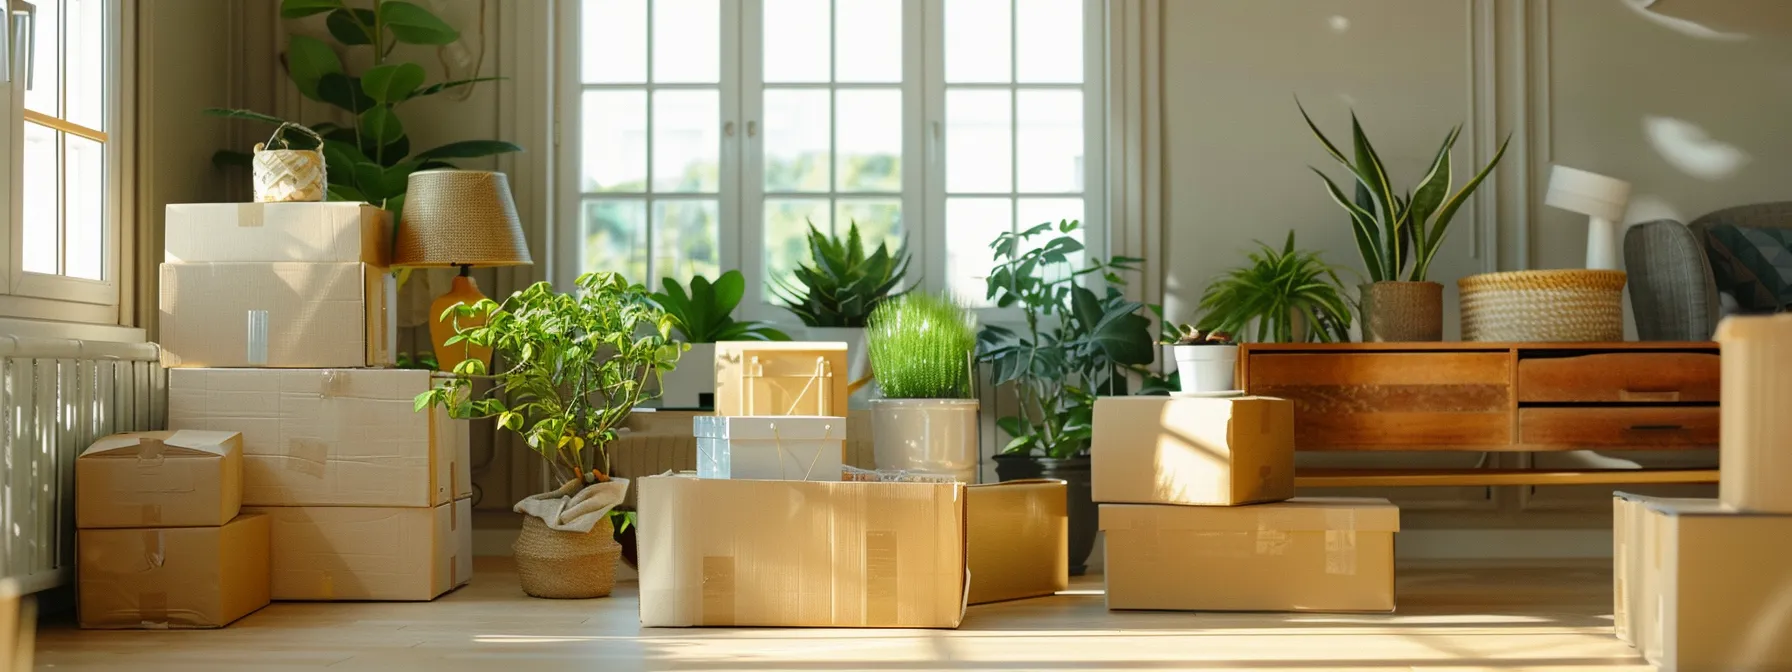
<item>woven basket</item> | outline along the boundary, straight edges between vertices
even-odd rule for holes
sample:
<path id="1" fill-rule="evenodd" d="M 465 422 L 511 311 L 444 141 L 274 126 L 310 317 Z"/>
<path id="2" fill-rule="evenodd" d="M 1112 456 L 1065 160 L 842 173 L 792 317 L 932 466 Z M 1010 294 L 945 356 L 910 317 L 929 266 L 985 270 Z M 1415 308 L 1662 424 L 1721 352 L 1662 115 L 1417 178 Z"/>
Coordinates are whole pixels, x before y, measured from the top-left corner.
<path id="1" fill-rule="evenodd" d="M 512 547 L 523 590 L 529 595 L 540 598 L 579 599 L 610 596 L 615 583 L 615 570 L 621 555 L 621 546 L 614 540 L 612 524 L 606 515 L 589 533 L 581 534 L 550 529 L 541 519 L 534 516 L 525 516 L 522 530 Z"/>
<path id="2" fill-rule="evenodd" d="M 315 139 L 321 145 L 322 139 L 310 129 L 290 122 L 280 125 L 268 142 L 255 145 L 252 166 L 255 202 L 320 202 L 327 199 L 327 178 L 325 158 L 320 151 L 291 149 L 282 133 L 290 127 Z M 282 144 L 280 149 L 267 149 L 275 142 Z"/>
<path id="3" fill-rule="evenodd" d="M 1462 340 L 1469 341 L 1526 342 L 1586 342 L 1623 341 L 1622 292 L 1627 276 L 1622 271 L 1574 269 L 1503 272 L 1471 276 L 1460 279 Z"/>

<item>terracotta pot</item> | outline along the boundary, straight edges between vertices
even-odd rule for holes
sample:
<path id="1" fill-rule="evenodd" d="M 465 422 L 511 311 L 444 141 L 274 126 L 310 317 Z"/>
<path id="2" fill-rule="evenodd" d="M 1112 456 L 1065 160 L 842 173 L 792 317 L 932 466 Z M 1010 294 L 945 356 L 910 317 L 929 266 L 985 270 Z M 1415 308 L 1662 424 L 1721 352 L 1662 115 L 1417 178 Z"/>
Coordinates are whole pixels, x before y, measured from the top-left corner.
<path id="1" fill-rule="evenodd" d="M 1363 338 L 1364 342 L 1433 342 L 1442 340 L 1442 284 L 1435 282 L 1403 282 L 1387 281 L 1361 285 Z"/>
<path id="2" fill-rule="evenodd" d="M 522 529 L 513 548 L 522 588 L 530 596 L 542 598 L 578 599 L 610 596 L 615 583 L 615 571 L 621 555 L 621 546 L 615 541 L 613 527 L 607 515 L 587 534 L 550 529 L 539 517 L 525 516 Z"/>

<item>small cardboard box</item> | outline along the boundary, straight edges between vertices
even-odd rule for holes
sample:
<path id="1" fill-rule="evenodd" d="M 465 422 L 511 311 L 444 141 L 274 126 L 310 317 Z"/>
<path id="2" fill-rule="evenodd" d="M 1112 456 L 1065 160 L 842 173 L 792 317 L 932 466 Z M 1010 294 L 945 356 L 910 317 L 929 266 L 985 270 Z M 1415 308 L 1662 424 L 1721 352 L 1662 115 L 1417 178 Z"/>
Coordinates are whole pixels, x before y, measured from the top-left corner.
<path id="1" fill-rule="evenodd" d="M 431 507 L 471 495 L 467 421 L 452 420 L 442 408 L 414 411 L 414 396 L 431 388 L 432 372 L 419 370 L 373 369 L 171 369 L 168 373 L 169 427 L 240 432 L 243 438 L 244 504 L 255 506 L 314 506 Z"/>
<path id="2" fill-rule="evenodd" d="M 1096 502 L 1225 506 L 1286 500 L 1294 496 L 1293 441 L 1293 403 L 1286 400 L 1263 397 L 1217 398 L 1184 398 L 1139 396 L 1099 398 L 1093 412 L 1092 493 Z"/>
<path id="3" fill-rule="evenodd" d="M 183 430 L 125 433 L 102 438 L 80 454 L 75 463 L 76 523 L 79 528 L 183 527 L 222 526 L 236 517 L 243 501 L 242 437 L 236 432 Z"/>
<path id="4" fill-rule="evenodd" d="M 642 625 L 648 627 L 738 626 L 952 628 L 962 621 L 966 586 L 966 498 L 963 484 L 724 480 L 672 475 L 639 478 L 640 510 L 638 536 Z"/>
<path id="5" fill-rule="evenodd" d="M 430 508 L 301 507 L 252 507 L 244 510 L 267 514 L 271 520 L 272 596 L 275 600 L 316 601 L 427 601 L 469 582 L 472 572 L 471 499 L 462 499 Z"/>
<path id="6" fill-rule="evenodd" d="M 1398 509 L 1385 499 L 1347 498 L 1299 498 L 1280 503 L 1238 507 L 1101 504 L 1099 525 L 1105 534 L 1107 606 L 1115 610 L 1385 612 L 1394 610 L 1393 536 L 1399 530 Z"/>
<path id="7" fill-rule="evenodd" d="M 393 231 L 391 213 L 366 203 L 338 202 L 171 204 L 166 207 L 165 262 L 175 263 L 214 262 L 359 262 L 381 267 L 388 266 Z"/>
<path id="8" fill-rule="evenodd" d="M 968 603 L 975 604 L 1050 595 L 1068 588 L 1068 549 L 1067 486 L 1063 480 L 1037 479 L 967 486 L 968 558 L 970 581 Z"/>
<path id="9" fill-rule="evenodd" d="M 175 367 L 329 368 L 391 365 L 396 347 L 396 326 L 392 315 L 396 283 L 384 268 L 360 263 L 300 263 L 220 262 L 161 265 L 160 324 L 164 365 Z"/>
<path id="10" fill-rule="evenodd" d="M 1792 514 L 1792 489 L 1785 485 L 1792 480 L 1792 415 L 1785 412 L 1792 394 L 1792 330 L 1792 313 L 1767 316 L 1731 316 L 1719 324 L 1715 337 L 1722 345 L 1719 450 L 1719 500 L 1741 511 Z"/>
<path id="11" fill-rule="evenodd" d="M 697 475 L 702 478 L 827 481 L 840 481 L 847 418 L 841 417 L 784 416 L 698 416 L 693 418 L 693 430 L 697 440 Z"/>
<path id="12" fill-rule="evenodd" d="M 1659 608 L 1641 623 L 1643 656 L 1664 672 L 1718 670 L 1792 670 L 1792 561 L 1792 515 L 1741 513 L 1705 500 L 1687 502 L 1655 501 L 1642 504 L 1644 515 L 1655 519 L 1658 549 L 1649 558 L 1656 563 L 1653 601 Z"/>
<path id="13" fill-rule="evenodd" d="M 1701 507 L 1710 510 L 1724 510 L 1716 499 L 1690 498 L 1662 498 L 1614 491 L 1613 540 L 1614 632 L 1619 639 L 1640 649 L 1646 648 L 1648 629 L 1642 625 L 1652 620 L 1655 612 L 1656 569 L 1659 563 L 1657 529 L 1659 525 L 1659 517 L 1645 515 L 1648 504 L 1659 503 Z"/>
<path id="14" fill-rule="evenodd" d="M 715 416 L 769 416 L 773 415 L 844 416 L 848 407 L 847 343 L 842 342 L 721 342 L 716 344 L 716 375 Z"/>
<path id="15" fill-rule="evenodd" d="M 224 626 L 270 603 L 269 582 L 270 519 L 264 515 L 242 514 L 222 526 L 140 529 L 86 529 L 78 531 L 78 565 L 79 621 L 82 628 L 118 629 L 215 628 Z"/>

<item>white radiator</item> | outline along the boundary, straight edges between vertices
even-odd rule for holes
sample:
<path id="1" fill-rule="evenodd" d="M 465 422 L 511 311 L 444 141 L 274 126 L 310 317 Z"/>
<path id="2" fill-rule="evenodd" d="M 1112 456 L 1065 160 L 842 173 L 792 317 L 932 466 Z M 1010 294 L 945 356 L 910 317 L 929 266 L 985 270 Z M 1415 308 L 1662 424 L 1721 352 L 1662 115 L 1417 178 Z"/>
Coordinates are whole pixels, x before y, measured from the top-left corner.
<path id="1" fill-rule="evenodd" d="M 95 439 L 117 432 L 161 429 L 165 421 L 166 375 L 159 363 L 159 348 L 152 344 L 0 336 L 0 410 L 4 415 L 0 438 L 3 455 L 0 473 L 0 576 L 14 578 L 27 593 L 72 583 L 75 564 L 73 473 L 75 456 Z"/>

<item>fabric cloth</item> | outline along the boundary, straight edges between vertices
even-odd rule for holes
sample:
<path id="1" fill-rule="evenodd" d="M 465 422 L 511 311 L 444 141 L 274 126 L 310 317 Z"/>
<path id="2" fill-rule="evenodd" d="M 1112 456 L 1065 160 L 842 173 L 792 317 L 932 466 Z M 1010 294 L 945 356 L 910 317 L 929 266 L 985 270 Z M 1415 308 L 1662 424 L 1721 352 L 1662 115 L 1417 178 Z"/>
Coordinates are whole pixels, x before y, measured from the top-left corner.
<path id="1" fill-rule="evenodd" d="M 526 497 L 514 506 L 514 511 L 539 518 L 551 529 L 579 533 L 588 533 L 616 506 L 623 501 L 629 481 L 622 478 L 613 478 L 608 482 L 589 484 L 576 480 L 569 481 L 557 490 Z"/>
<path id="2" fill-rule="evenodd" d="M 1781 229 L 1746 227 L 1729 224 L 1717 224 L 1706 229 L 1704 242 L 1718 291 L 1733 295 L 1743 310 L 1752 312 L 1777 311 L 1792 304 L 1792 229 Z"/>

